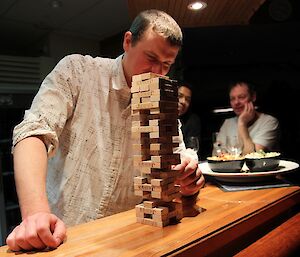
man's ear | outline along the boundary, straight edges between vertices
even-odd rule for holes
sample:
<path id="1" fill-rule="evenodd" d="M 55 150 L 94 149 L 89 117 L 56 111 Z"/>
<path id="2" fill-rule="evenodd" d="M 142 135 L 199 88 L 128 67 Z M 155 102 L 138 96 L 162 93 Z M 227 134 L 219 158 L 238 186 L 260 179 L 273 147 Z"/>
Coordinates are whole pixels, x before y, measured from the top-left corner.
<path id="1" fill-rule="evenodd" d="M 126 31 L 128 32 L 125 32 L 123 42 L 123 48 L 125 52 L 128 51 L 128 50 L 131 45 L 132 33 L 130 31 Z"/>

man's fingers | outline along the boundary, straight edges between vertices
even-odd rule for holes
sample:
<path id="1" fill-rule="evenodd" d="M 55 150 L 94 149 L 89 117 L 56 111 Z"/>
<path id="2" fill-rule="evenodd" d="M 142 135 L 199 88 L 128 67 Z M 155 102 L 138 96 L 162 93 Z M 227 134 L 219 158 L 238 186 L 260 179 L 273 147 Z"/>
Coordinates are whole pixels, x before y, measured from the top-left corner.
<path id="1" fill-rule="evenodd" d="M 194 173 L 196 173 L 197 168 L 198 170 L 198 165 L 196 161 L 190 161 L 185 167 L 183 172 L 180 174 L 178 178 L 179 180 L 183 180 L 189 176 Z"/>
<path id="2" fill-rule="evenodd" d="M 51 228 L 51 217 L 45 215 L 44 217 L 37 220 L 36 226 L 36 230 L 39 237 L 45 245 L 52 248 L 56 248 L 58 246 L 55 238 L 54 237 L 50 228 Z"/>
<path id="3" fill-rule="evenodd" d="M 57 246 L 59 246 L 64 240 L 66 236 L 66 229 L 65 225 L 61 220 L 56 218 L 55 224 L 54 225 L 53 236 L 56 241 Z M 52 222 L 51 223 L 52 225 Z"/>
<path id="4" fill-rule="evenodd" d="M 16 233 L 15 234 L 16 227 L 10 234 L 7 238 L 6 240 L 6 244 L 9 246 L 10 250 L 15 251 L 20 251 L 21 249 L 17 244 L 15 239 Z"/>
<path id="5" fill-rule="evenodd" d="M 15 231 L 15 246 L 18 246 L 14 249 L 17 249 L 18 247 L 25 250 L 30 250 L 34 247 L 27 241 L 26 236 L 26 223 L 22 222 L 21 225 L 18 226 Z M 21 249 L 19 249 L 15 251 L 19 251 Z"/>
<path id="6" fill-rule="evenodd" d="M 34 221 L 32 220 L 28 220 L 28 221 L 26 224 L 26 231 L 25 238 L 27 242 L 35 248 L 38 249 L 42 249 L 46 248 L 46 246 L 40 238 L 38 234 L 37 233 L 36 229 L 36 225 Z"/>

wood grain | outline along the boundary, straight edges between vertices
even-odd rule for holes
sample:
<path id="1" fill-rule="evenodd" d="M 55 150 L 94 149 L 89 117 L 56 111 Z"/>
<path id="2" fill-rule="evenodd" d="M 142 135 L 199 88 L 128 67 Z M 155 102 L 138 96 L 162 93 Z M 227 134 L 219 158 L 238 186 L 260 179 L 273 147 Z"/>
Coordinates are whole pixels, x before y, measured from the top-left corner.
<path id="1" fill-rule="evenodd" d="M 68 229 L 66 242 L 57 249 L 52 251 L 34 253 L 34 256 L 153 256 L 169 255 L 174 256 L 209 256 L 218 250 L 226 248 L 228 244 L 232 244 L 240 238 L 250 235 L 254 228 L 266 224 L 271 220 L 282 216 L 287 211 L 300 203 L 300 188 L 296 186 L 292 187 L 260 190 L 252 190 L 237 192 L 224 192 L 215 186 L 209 184 L 201 190 L 196 207 L 201 210 L 200 214 L 194 217 L 184 217 L 180 223 L 161 228 L 136 223 L 134 209 L 98 220 L 72 227 Z M 8 251 L 7 245 L 0 248 L 0 256 L 15 256 L 16 254 Z M 29 253 L 16 253 L 21 256 Z"/>

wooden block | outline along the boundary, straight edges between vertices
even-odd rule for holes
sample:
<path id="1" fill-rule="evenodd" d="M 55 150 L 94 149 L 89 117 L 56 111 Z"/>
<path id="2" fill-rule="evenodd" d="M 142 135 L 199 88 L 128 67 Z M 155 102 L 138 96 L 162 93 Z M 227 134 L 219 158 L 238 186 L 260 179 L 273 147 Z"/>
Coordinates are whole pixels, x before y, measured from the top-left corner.
<path id="1" fill-rule="evenodd" d="M 152 190 L 152 185 L 150 184 L 145 184 L 147 183 L 143 184 L 142 185 L 142 190 L 144 191 L 151 192 Z"/>
<path id="2" fill-rule="evenodd" d="M 142 149 L 138 149 L 132 150 L 133 155 L 139 155 L 143 156 L 143 160 L 147 160 L 150 159 L 150 150 L 145 148 L 146 149 L 140 148 Z"/>
<path id="3" fill-rule="evenodd" d="M 151 167 L 152 169 L 153 165 L 153 162 L 151 160 L 147 160 L 145 161 L 141 161 L 140 163 L 140 167 Z"/>
<path id="4" fill-rule="evenodd" d="M 163 89 L 155 89 L 149 90 L 151 96 L 161 96 L 170 98 L 171 101 L 178 101 L 178 88 L 176 87 L 171 87 L 173 88 Z"/>
<path id="5" fill-rule="evenodd" d="M 150 96 L 150 100 L 151 102 L 164 101 L 178 102 L 178 96 L 168 95 L 158 94 L 160 95 L 152 95 Z"/>
<path id="6" fill-rule="evenodd" d="M 139 185 L 141 185 L 147 183 L 148 181 L 146 177 L 138 176 L 136 177 L 134 177 L 134 184 Z"/>
<path id="7" fill-rule="evenodd" d="M 180 154 L 176 153 L 175 153 L 171 155 L 168 155 L 152 156 L 151 157 L 151 161 L 154 163 L 161 163 L 178 164 L 180 163 Z"/>
<path id="8" fill-rule="evenodd" d="M 161 227 L 161 228 L 168 225 L 169 224 L 169 220 L 161 221 L 153 221 L 152 219 L 146 218 L 141 218 L 137 217 L 137 222 L 145 225 L 148 225 L 157 227 Z"/>
<path id="9" fill-rule="evenodd" d="M 169 211 L 167 207 L 157 207 L 153 208 L 153 215 L 158 216 L 156 217 L 161 217 L 165 216 L 169 214 Z"/>
<path id="10" fill-rule="evenodd" d="M 161 121 L 166 120 L 176 120 L 176 121 L 178 125 L 178 120 L 177 122 L 178 117 L 177 113 L 162 113 L 154 114 L 150 114 L 150 111 L 148 115 L 149 120 L 157 120 Z"/>
<path id="11" fill-rule="evenodd" d="M 135 206 L 136 216 L 142 218 L 144 218 L 144 206 L 141 204 Z"/>
<path id="12" fill-rule="evenodd" d="M 151 192 L 139 190 L 134 190 L 134 194 L 137 196 L 140 196 L 146 199 L 150 199 L 151 197 Z"/>
<path id="13" fill-rule="evenodd" d="M 149 115 L 150 113 L 150 111 L 148 110 L 142 110 L 136 109 L 138 110 L 131 110 L 131 114 L 133 118 L 133 116 L 145 115 Z"/>
<path id="14" fill-rule="evenodd" d="M 168 171 L 160 169 L 152 168 L 151 171 L 151 176 L 154 178 L 163 179 L 177 177 L 179 173 L 178 171 L 171 170 L 171 166 L 170 164 L 170 169 Z"/>
<path id="15" fill-rule="evenodd" d="M 152 178 L 150 180 L 151 185 L 155 187 L 156 186 L 162 186 L 167 185 L 175 181 L 176 177 L 175 176 L 173 177 L 169 177 L 164 179 Z"/>
<path id="16" fill-rule="evenodd" d="M 138 133 L 141 135 L 143 135 L 139 137 L 135 136 L 136 137 L 132 136 L 132 143 L 136 144 L 149 145 L 150 145 L 150 140 L 149 135 L 142 133 L 144 134 Z M 146 136 L 142 136 L 144 135 L 146 135 Z"/>
<path id="17" fill-rule="evenodd" d="M 141 99 L 139 98 L 132 98 L 131 100 L 131 104 L 137 104 L 141 103 Z"/>
<path id="18" fill-rule="evenodd" d="M 173 136 L 167 136 L 155 138 L 150 138 L 150 136 L 148 133 L 150 144 L 154 144 L 158 143 L 167 144 L 173 143 Z"/>
<path id="19" fill-rule="evenodd" d="M 138 155 L 133 155 L 133 160 L 134 164 L 139 164 L 143 161 L 151 160 L 150 157 L 150 155 L 146 153 L 145 152 L 145 155 L 143 151 L 142 154 Z"/>
<path id="20" fill-rule="evenodd" d="M 143 206 L 146 208 L 152 208 L 157 207 L 163 204 L 163 202 L 159 200 L 155 199 L 154 199 L 150 201 L 143 201 Z"/>
<path id="21" fill-rule="evenodd" d="M 147 103 L 151 102 L 151 101 L 150 97 L 142 97 L 141 100 L 142 103 Z"/>
<path id="22" fill-rule="evenodd" d="M 145 73 L 137 75 L 132 76 L 132 82 L 141 81 L 153 78 L 163 78 L 168 79 L 168 77 L 166 76 L 162 76 L 164 75 L 157 74 L 150 72 L 149 73 Z"/>
<path id="23" fill-rule="evenodd" d="M 177 119 L 164 119 L 162 120 L 158 119 L 149 119 L 149 126 L 173 126 L 177 127 L 178 123 Z"/>
<path id="24" fill-rule="evenodd" d="M 173 129 L 171 130 L 163 130 L 152 132 L 149 133 L 149 135 L 150 139 L 157 138 L 168 137 L 177 136 L 179 134 L 178 129 L 171 128 Z M 171 140 L 170 143 L 172 142 Z"/>
<path id="25" fill-rule="evenodd" d="M 130 89 L 131 93 L 137 93 L 141 90 L 140 89 L 139 85 L 133 85 L 133 83 Z"/>
<path id="26" fill-rule="evenodd" d="M 143 97 L 149 97 L 150 99 L 151 93 L 150 89 L 149 91 L 140 92 L 140 96 Z"/>
<path id="27" fill-rule="evenodd" d="M 147 84 L 141 84 L 140 87 L 140 92 L 147 91 L 149 91 L 149 85 Z M 150 98 L 149 99 L 150 101 Z"/>
<path id="28" fill-rule="evenodd" d="M 140 166 L 140 170 L 141 174 L 151 174 L 152 165 L 151 167 L 144 166 Z"/>

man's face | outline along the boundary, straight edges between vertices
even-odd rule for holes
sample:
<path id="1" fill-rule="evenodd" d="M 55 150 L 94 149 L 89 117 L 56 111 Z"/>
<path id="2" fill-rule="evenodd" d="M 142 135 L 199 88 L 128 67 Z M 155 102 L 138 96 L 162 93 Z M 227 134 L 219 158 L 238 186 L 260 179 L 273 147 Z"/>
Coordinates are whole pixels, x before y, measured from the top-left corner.
<path id="1" fill-rule="evenodd" d="M 171 66 L 174 62 L 179 50 L 179 46 L 173 46 L 164 38 L 155 32 L 154 33 L 151 28 L 144 32 L 141 39 L 134 45 L 131 44 L 131 32 L 126 32 L 124 38 L 123 46 L 125 53 L 123 60 L 123 66 L 125 73 L 127 83 L 131 83 L 131 79 L 133 75 L 144 73 L 151 72 L 162 75 L 166 75 L 169 71 Z"/>
<path id="2" fill-rule="evenodd" d="M 188 110 L 191 103 L 191 101 L 192 93 L 190 89 L 184 86 L 180 86 L 178 90 L 178 99 L 179 97 L 178 106 L 179 116 L 180 116 L 186 113 Z"/>
<path id="3" fill-rule="evenodd" d="M 255 101 L 255 96 L 251 96 L 247 86 L 244 84 L 239 84 L 237 85 L 231 89 L 230 94 L 229 93 L 231 108 L 232 106 L 233 110 L 238 117 L 243 111 L 246 103 L 253 102 Z"/>

